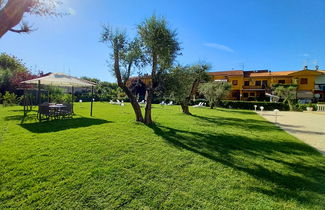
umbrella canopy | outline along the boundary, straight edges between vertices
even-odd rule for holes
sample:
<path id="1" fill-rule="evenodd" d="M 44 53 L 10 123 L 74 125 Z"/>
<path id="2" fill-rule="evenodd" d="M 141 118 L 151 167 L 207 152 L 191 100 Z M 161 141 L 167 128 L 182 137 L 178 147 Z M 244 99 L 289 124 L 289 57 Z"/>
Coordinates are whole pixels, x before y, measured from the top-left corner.
<path id="1" fill-rule="evenodd" d="M 49 75 L 21 82 L 21 83 L 26 84 L 38 84 L 39 80 L 41 84 L 46 85 L 58 86 L 65 87 L 73 86 L 74 87 L 90 87 L 95 85 L 95 83 L 88 81 L 84 80 L 74 77 L 61 73 L 51 73 Z"/>

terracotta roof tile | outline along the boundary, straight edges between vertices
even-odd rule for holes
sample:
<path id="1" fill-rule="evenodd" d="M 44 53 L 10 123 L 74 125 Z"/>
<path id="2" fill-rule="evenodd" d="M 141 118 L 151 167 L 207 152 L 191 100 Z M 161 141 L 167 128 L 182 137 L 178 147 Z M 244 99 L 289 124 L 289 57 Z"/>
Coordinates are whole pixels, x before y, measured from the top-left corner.
<path id="1" fill-rule="evenodd" d="M 241 70 L 233 70 L 231 71 L 224 71 L 212 72 L 208 72 L 208 75 L 215 76 L 243 76 L 243 71 Z"/>
<path id="2" fill-rule="evenodd" d="M 293 73 L 296 71 L 280 71 L 276 72 L 271 72 L 255 73 L 251 73 L 250 76 L 253 77 L 261 77 L 276 76 L 287 76 L 291 73 Z"/>

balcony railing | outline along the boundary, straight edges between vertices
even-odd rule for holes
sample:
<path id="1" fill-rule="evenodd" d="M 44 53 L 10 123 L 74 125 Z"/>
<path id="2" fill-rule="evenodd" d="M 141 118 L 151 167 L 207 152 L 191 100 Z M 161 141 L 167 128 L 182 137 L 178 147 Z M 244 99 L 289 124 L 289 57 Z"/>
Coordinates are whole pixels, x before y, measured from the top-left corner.
<path id="1" fill-rule="evenodd" d="M 254 86 L 256 85 L 252 85 L 248 86 L 243 86 L 243 89 L 265 89 L 268 87 L 266 85 Z"/>

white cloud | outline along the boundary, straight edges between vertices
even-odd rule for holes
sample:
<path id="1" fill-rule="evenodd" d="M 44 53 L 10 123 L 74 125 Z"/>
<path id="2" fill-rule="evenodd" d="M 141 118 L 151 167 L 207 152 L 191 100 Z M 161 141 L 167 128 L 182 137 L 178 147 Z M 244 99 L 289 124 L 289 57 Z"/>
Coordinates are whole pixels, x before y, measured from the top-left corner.
<path id="1" fill-rule="evenodd" d="M 307 53 L 304 53 L 303 56 L 305 57 L 309 57 L 311 55 Z"/>
<path id="2" fill-rule="evenodd" d="M 231 52 L 235 52 L 233 49 L 227 46 L 221 44 L 213 43 L 205 43 L 204 46 L 213 48 L 224 51 Z"/>
<path id="3" fill-rule="evenodd" d="M 72 15 L 76 15 L 78 13 L 72 8 L 68 8 L 68 14 Z"/>

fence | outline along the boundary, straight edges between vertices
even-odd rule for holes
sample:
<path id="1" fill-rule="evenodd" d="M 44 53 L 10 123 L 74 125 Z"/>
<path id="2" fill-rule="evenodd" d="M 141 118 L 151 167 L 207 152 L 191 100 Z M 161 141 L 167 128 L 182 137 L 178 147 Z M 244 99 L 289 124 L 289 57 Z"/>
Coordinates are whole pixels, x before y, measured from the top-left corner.
<path id="1" fill-rule="evenodd" d="M 325 112 L 325 104 L 317 104 L 317 111 L 320 111 Z"/>

